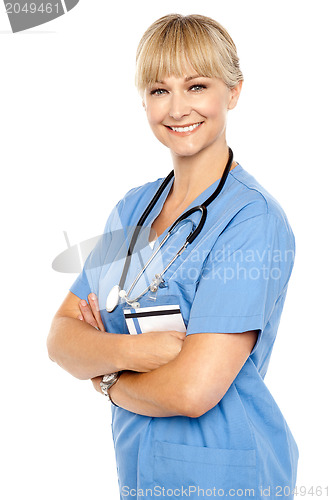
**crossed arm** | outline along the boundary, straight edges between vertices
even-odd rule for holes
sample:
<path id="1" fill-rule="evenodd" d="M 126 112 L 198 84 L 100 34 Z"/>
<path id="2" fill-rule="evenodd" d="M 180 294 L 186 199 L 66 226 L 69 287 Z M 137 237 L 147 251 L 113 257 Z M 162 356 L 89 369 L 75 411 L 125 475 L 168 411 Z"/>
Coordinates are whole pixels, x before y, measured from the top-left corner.
<path id="1" fill-rule="evenodd" d="M 100 315 L 97 302 L 89 297 L 89 304 L 84 305 L 76 295 L 70 294 L 67 299 L 70 303 L 70 308 L 66 300 L 55 317 L 48 340 L 49 355 L 53 360 L 76 376 L 74 365 L 84 365 L 87 376 L 78 378 L 92 378 L 95 388 L 99 391 L 101 375 L 112 371 L 125 370 L 110 391 L 111 398 L 116 404 L 127 410 L 138 414 L 156 417 L 182 415 L 196 418 L 207 412 L 221 400 L 247 359 L 257 340 L 257 330 L 240 333 L 205 333 L 193 334 L 186 337 L 178 332 L 158 332 L 154 335 L 144 334 L 136 336 L 110 334 L 105 332 Z M 144 347 L 154 352 L 159 349 L 168 349 L 168 354 L 157 362 L 150 357 L 144 359 L 149 368 L 138 367 L 144 356 Z M 88 361 L 90 349 L 94 352 L 93 363 Z M 78 316 L 84 321 L 77 321 Z M 173 344 L 169 348 L 168 341 Z M 112 337 L 115 342 L 109 342 Z M 92 327 L 99 327 L 99 331 Z M 71 320 L 70 325 L 66 318 Z"/>
<path id="2" fill-rule="evenodd" d="M 255 332 L 247 332 L 243 334 L 225 334 L 205 333 L 189 335 L 184 341 L 182 350 L 179 355 L 172 361 L 155 370 L 145 373 L 126 372 L 122 374 L 118 381 L 110 390 L 110 394 L 114 402 L 127 410 L 144 415 L 159 417 L 164 416 L 185 415 L 191 417 L 198 417 L 205 413 L 217 404 L 223 397 L 249 355 L 255 342 L 256 336 Z"/>

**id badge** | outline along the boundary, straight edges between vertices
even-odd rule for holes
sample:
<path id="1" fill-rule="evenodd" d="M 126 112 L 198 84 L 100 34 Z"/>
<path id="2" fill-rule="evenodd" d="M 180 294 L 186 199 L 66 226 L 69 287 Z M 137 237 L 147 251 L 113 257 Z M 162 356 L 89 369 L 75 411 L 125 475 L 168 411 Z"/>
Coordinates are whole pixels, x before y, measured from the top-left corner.
<path id="1" fill-rule="evenodd" d="M 154 331 L 166 331 L 173 330 L 181 332 L 185 332 L 186 330 L 185 324 L 181 313 L 179 305 L 163 305 L 148 307 L 141 307 L 137 309 L 131 308 L 123 310 L 126 323 L 130 334 L 134 335 Z"/>

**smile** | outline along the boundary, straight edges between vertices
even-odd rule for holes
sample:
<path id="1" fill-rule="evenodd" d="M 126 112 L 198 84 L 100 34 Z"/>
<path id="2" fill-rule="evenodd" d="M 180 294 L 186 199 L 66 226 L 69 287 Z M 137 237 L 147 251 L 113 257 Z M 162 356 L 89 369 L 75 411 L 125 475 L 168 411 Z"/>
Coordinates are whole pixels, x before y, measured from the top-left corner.
<path id="1" fill-rule="evenodd" d="M 180 127 L 165 126 L 173 132 L 177 134 L 189 134 L 198 128 L 203 122 L 198 122 L 198 123 L 186 126 Z"/>

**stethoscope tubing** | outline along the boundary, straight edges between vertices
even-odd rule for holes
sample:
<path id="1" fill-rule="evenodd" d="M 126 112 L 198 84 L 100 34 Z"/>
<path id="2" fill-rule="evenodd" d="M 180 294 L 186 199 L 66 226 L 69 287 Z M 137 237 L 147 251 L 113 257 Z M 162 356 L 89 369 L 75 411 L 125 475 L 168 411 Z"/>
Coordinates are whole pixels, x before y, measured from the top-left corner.
<path id="1" fill-rule="evenodd" d="M 172 170 L 164 180 L 153 197 L 140 218 L 136 226 L 130 242 L 124 266 L 120 280 L 119 285 L 120 289 L 122 289 L 127 275 L 131 259 L 132 254 L 140 231 L 146 219 L 159 199 L 162 193 L 171 179 L 174 175 L 174 170 Z"/>
<path id="2" fill-rule="evenodd" d="M 229 147 L 229 157 L 221 179 L 216 189 L 208 199 L 200 205 L 193 207 L 185 212 L 180 216 L 176 220 L 171 226 L 156 250 L 153 253 L 143 268 L 138 274 L 126 294 L 126 300 L 129 304 L 135 302 L 149 290 L 150 285 L 138 296 L 134 299 L 128 299 L 129 295 L 144 272 L 161 248 L 166 242 L 177 225 L 182 221 L 197 211 L 201 211 L 201 218 L 199 224 L 189 234 L 185 242 L 180 249 L 162 272 L 156 276 L 159 280 L 161 277 L 184 250 L 189 245 L 195 240 L 202 230 L 207 218 L 207 207 L 218 195 L 222 189 L 225 183 L 233 161 L 233 152 Z M 130 242 L 122 273 L 119 284 L 119 289 L 122 290 L 127 276 L 132 254 L 141 229 L 146 219 L 149 215 L 169 182 L 174 175 L 173 169 L 164 180 L 153 197 L 140 218 L 136 226 Z"/>

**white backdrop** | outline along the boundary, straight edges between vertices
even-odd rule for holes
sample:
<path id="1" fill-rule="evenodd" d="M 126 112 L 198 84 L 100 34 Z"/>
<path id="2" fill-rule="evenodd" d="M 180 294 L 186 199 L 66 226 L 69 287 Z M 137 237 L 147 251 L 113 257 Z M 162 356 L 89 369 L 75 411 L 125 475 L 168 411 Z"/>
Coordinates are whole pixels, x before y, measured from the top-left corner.
<path id="1" fill-rule="evenodd" d="M 12 34 L 3 5 L 0 14 L 1 91 L 0 95 L 1 159 L 1 303 L 2 307 L 1 378 L 1 446 L 3 478 L 0 483 L 0 496 L 7 500 L 26 498 L 80 500 L 119 498 L 111 431 L 110 407 L 88 382 L 75 379 L 47 358 L 46 340 L 51 320 L 76 275 L 56 273 L 51 266 L 53 259 L 66 248 L 65 230 L 72 245 L 101 233 L 110 210 L 130 188 L 165 175 L 172 169 L 169 152 L 154 139 L 146 123 L 143 109 L 133 83 L 136 46 L 144 30 L 157 18 L 172 12 L 204 14 L 215 18 L 228 29 L 237 46 L 245 81 L 238 107 L 229 115 L 228 140 L 237 160 L 274 195 L 285 209 L 296 236 L 297 257 L 266 382 L 286 418 L 300 449 L 298 486 L 332 488 L 330 472 L 331 374 L 329 368 L 331 342 L 330 305 L 331 293 L 327 284 L 332 276 L 328 262 L 331 246 L 331 156 L 330 152 L 331 68 L 330 1 L 241 0 L 231 2 L 222 0 L 114 3 L 108 0 L 81 0 L 77 7 L 64 16 L 29 31 Z M 308 494 L 301 498 L 316 498 Z"/>

